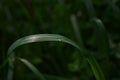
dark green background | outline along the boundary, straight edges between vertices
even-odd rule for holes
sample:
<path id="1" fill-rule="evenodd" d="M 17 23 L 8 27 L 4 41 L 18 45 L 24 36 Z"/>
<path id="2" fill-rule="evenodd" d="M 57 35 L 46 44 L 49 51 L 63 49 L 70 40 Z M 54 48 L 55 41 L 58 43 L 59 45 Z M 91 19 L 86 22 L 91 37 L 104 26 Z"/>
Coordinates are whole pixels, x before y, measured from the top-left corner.
<path id="1" fill-rule="evenodd" d="M 76 35 L 76 30 L 75 32 L 71 19 L 72 14 L 76 17 L 77 23 L 79 27 L 78 27 L 82 37 L 84 47 L 91 51 L 96 52 L 95 56 L 99 63 L 104 73 L 107 80 L 120 80 L 120 44 L 119 46 L 120 38 L 120 1 L 118 0 L 0 0 L 0 65 L 2 65 L 5 60 L 7 55 L 7 51 L 10 45 L 16 40 L 22 37 L 33 34 L 42 34 L 46 33 L 53 34 L 59 34 L 67 37 L 71 39 L 77 43 L 81 43 L 77 40 Z M 55 42 L 45 42 L 41 43 L 35 43 L 29 44 L 22 46 L 17 49 L 16 50 L 16 55 L 27 59 L 37 67 L 43 74 L 47 75 L 51 75 L 63 77 L 68 78 L 72 78 L 75 80 L 95 80 L 94 76 L 89 66 L 86 62 L 81 61 L 81 63 L 77 60 L 79 59 L 77 50 L 71 46 L 63 43 Z M 96 39 L 97 30 L 95 31 L 94 27 L 96 27 L 96 25 L 91 23 L 91 18 L 96 17 L 102 21 L 105 27 L 104 27 L 108 37 L 108 43 L 110 44 L 108 52 L 107 58 L 109 58 L 109 62 L 106 61 L 106 55 L 102 54 L 104 53 L 104 48 L 103 51 L 99 51 L 99 49 L 97 45 L 101 44 L 101 47 L 106 48 L 106 43 L 102 43 L 101 40 L 105 41 L 103 40 L 107 37 L 101 37 L 105 35 L 103 34 L 102 33 L 100 38 L 97 34 L 98 39 Z M 21 63 L 18 61 L 16 61 L 14 72 L 14 80 L 37 80 L 37 77 L 27 68 Z M 0 69 L 0 80 L 6 80 L 8 68 L 6 64 L 4 67 Z M 79 64 L 81 67 L 80 69 L 76 68 Z M 92 7 L 87 7 L 87 5 L 89 5 L 92 4 Z M 81 35 L 78 32 L 77 35 Z"/>

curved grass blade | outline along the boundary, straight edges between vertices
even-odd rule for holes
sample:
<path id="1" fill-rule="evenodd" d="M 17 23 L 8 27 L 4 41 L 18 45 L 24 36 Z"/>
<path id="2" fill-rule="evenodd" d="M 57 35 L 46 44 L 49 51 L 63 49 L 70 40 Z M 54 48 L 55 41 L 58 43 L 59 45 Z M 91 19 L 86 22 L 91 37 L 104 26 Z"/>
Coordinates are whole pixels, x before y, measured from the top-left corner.
<path id="1" fill-rule="evenodd" d="M 89 58 L 87 60 L 90 65 L 93 72 L 96 78 L 96 80 L 105 80 L 105 78 L 103 72 L 102 72 L 100 67 L 95 58 L 91 55 L 90 57 L 89 55 Z"/>
<path id="2" fill-rule="evenodd" d="M 54 34 L 35 34 L 37 35 L 32 35 L 21 38 L 16 41 L 12 44 L 8 50 L 8 58 L 10 56 L 11 57 L 13 51 L 14 53 L 14 49 L 15 49 L 20 46 L 26 44 L 35 42 L 39 42 L 50 41 L 55 41 L 64 42 L 70 44 L 75 47 L 82 51 L 84 50 L 81 50 L 79 46 L 69 39 L 63 36 L 58 35 Z"/>
<path id="3" fill-rule="evenodd" d="M 46 80 L 44 76 L 40 73 L 38 69 L 31 64 L 30 62 L 25 59 L 21 58 L 18 58 L 18 60 L 19 60 L 23 63 L 36 75 L 41 79 L 39 80 Z"/>
<path id="4" fill-rule="evenodd" d="M 101 20 L 96 18 L 95 18 L 93 19 L 92 20 L 94 25 L 95 23 L 94 30 L 95 28 L 96 40 L 99 52 L 102 53 L 104 53 L 102 54 L 107 56 L 110 52 L 110 46 L 108 37 L 107 33 L 105 29 L 105 27 Z"/>
<path id="5" fill-rule="evenodd" d="M 38 34 L 36 35 L 32 35 L 24 37 L 20 39 L 19 39 L 11 45 L 8 51 L 8 55 L 10 55 L 11 57 L 11 55 L 15 48 L 16 48 L 22 45 L 29 43 L 37 42 L 50 41 L 57 41 L 64 42 L 70 44 L 75 47 L 79 49 L 82 53 L 83 54 L 89 53 L 89 56 L 86 56 L 89 58 L 87 58 L 89 63 L 90 63 L 92 69 L 94 73 L 94 75 L 95 75 L 97 80 L 106 80 L 103 78 L 105 77 L 101 75 L 104 75 L 100 72 L 102 72 L 99 66 L 98 65 L 98 64 L 94 58 L 95 57 L 90 57 L 89 59 L 90 53 L 89 51 L 88 53 L 88 51 L 81 48 L 71 40 L 63 36 L 58 35 L 54 34 Z M 30 66 L 31 66 L 28 62 L 26 63 L 26 61 L 22 59 L 23 62 L 27 64 L 28 67 L 31 68 Z M 37 70 L 33 67 L 32 66 L 33 70 L 35 70 L 35 71 Z M 38 70 L 37 73 L 33 72 L 37 75 L 38 75 Z M 84 55 L 83 57 L 85 57 Z"/>
<path id="6" fill-rule="evenodd" d="M 37 42 L 50 41 L 55 41 L 64 42 L 70 44 L 75 47 L 78 48 L 78 49 L 83 51 L 78 45 L 71 40 L 63 36 L 55 34 L 35 34 L 37 35 L 33 35 L 27 36 L 17 40 L 17 41 L 12 44 L 8 50 L 8 54 L 12 53 L 14 50 L 16 48 L 22 45 L 30 43 Z"/>

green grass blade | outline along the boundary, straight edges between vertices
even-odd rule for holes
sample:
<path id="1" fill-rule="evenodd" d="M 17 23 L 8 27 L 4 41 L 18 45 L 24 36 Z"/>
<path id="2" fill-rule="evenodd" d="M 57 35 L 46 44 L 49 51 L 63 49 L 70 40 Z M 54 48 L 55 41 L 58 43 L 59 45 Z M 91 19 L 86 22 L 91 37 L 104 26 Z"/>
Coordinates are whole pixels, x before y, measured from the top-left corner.
<path id="1" fill-rule="evenodd" d="M 96 38 L 96 42 L 98 47 L 98 51 L 104 55 L 108 55 L 110 52 L 110 48 L 109 39 L 107 33 L 105 29 L 105 27 L 101 20 L 96 18 L 95 18 L 92 20 L 93 22 L 94 25 L 95 23 L 94 27 Z"/>
<path id="2" fill-rule="evenodd" d="M 50 75 L 44 75 L 41 73 L 40 72 L 37 68 L 28 61 L 27 60 L 22 58 L 18 58 L 18 60 L 19 60 L 23 63 L 35 74 L 41 79 L 39 80 L 70 80 L 72 79 L 68 79 L 56 76 Z"/>
<path id="3" fill-rule="evenodd" d="M 63 36 L 62 36 L 55 34 L 35 34 L 37 35 L 33 35 L 27 36 L 17 40 L 17 41 L 12 44 L 8 50 L 8 54 L 9 54 L 14 51 L 14 49 L 18 47 L 19 46 L 30 43 L 37 42 L 50 41 L 55 41 L 64 42 L 72 45 L 80 50 L 82 49 L 75 43 L 71 40 Z"/>
<path id="4" fill-rule="evenodd" d="M 87 59 L 88 63 L 89 63 L 94 74 L 96 78 L 96 80 L 105 80 L 105 78 L 103 72 L 102 72 L 100 67 L 96 60 L 93 56 L 89 56 Z"/>
<path id="5" fill-rule="evenodd" d="M 10 58 L 9 58 L 8 71 L 7 80 L 13 80 L 14 67 L 14 63 L 15 59 L 14 53 L 12 53 Z"/>
<path id="6" fill-rule="evenodd" d="M 71 40 L 63 36 L 62 36 L 55 34 L 39 34 L 35 35 L 32 35 L 24 37 L 20 39 L 19 39 L 11 45 L 8 51 L 8 53 L 11 57 L 11 53 L 15 50 L 14 49 L 22 45 L 29 43 L 37 42 L 50 41 L 55 41 L 64 42 L 69 44 L 79 49 L 83 55 L 84 54 L 89 53 L 89 56 L 86 57 L 89 57 L 90 56 L 90 52 L 88 52 L 88 51 L 81 48 L 75 43 Z M 99 66 L 98 65 L 98 64 L 94 58 L 95 57 L 91 57 L 87 59 L 89 60 L 88 61 L 90 64 L 94 73 L 94 75 L 95 75 L 97 80 L 105 80 L 103 75 L 101 72 L 102 72 Z M 25 63 L 36 75 L 41 74 L 36 70 L 38 69 L 34 69 L 36 68 L 32 66 L 29 62 L 24 59 L 21 59 L 21 61 Z"/>
<path id="7" fill-rule="evenodd" d="M 40 73 L 38 69 L 31 64 L 30 62 L 25 59 L 20 58 L 17 60 L 19 60 L 23 63 L 36 75 L 41 79 L 39 80 L 46 80 L 44 76 Z"/>
<path id="8" fill-rule="evenodd" d="M 82 40 L 81 31 L 79 30 L 79 26 L 75 15 L 71 15 L 70 18 L 73 26 L 74 32 L 76 36 L 77 40 L 79 43 L 80 47 L 84 48 L 83 41 Z"/>

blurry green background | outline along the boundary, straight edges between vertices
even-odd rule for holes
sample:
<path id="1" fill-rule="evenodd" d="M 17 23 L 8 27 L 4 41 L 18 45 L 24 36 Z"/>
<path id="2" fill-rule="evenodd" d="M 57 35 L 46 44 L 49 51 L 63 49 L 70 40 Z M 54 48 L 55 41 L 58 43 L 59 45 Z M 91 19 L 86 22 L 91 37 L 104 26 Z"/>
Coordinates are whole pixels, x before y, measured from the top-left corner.
<path id="1" fill-rule="evenodd" d="M 2 65 L 6 57 L 9 46 L 16 40 L 22 37 L 27 36 L 33 34 L 42 34 L 46 33 L 53 34 L 59 34 L 67 37 L 71 39 L 77 43 L 80 43 L 79 36 L 80 35 L 81 35 L 83 42 L 84 47 L 91 51 L 97 52 L 97 44 L 95 43 L 100 43 L 99 39 L 97 42 L 94 28 L 95 24 L 92 24 L 90 20 L 91 20 L 92 17 L 96 17 L 100 19 L 103 23 L 109 39 L 108 42 L 110 45 L 109 55 L 107 55 L 110 59 L 109 63 L 104 59 L 106 59 L 102 53 L 98 54 L 96 54 L 96 58 L 100 64 L 101 67 L 107 80 L 120 80 L 120 44 L 119 46 L 120 38 L 120 0 L 0 0 L 0 65 Z M 16 55 L 27 59 L 28 60 L 38 68 L 41 72 L 47 76 L 51 75 L 56 76 L 67 78 L 73 78 L 73 80 L 95 80 L 94 76 L 89 66 L 86 62 L 82 61 L 81 60 L 81 64 L 78 60 L 79 58 L 77 54 L 78 54 L 78 50 L 67 44 L 56 42 L 43 42 L 41 43 L 27 44 L 16 49 Z M 14 80 L 38 80 L 36 76 L 27 68 L 21 63 L 17 60 L 15 64 L 14 75 Z M 0 80 L 6 80 L 8 67 L 7 65 L 0 69 Z M 81 68 L 77 68 L 80 64 Z M 108 44 L 104 42 L 103 46 L 104 48 L 104 44 Z M 93 7 L 89 7 L 90 4 Z M 77 30 L 76 28 L 77 25 Z M 104 37 L 103 40 L 104 41 Z"/>

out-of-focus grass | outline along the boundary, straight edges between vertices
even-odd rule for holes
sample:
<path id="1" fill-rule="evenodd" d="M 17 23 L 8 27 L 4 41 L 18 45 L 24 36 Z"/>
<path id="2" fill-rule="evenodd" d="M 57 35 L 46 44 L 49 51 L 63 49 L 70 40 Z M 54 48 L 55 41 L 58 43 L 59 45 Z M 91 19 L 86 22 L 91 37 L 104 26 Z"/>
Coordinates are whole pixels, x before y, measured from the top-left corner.
<path id="1" fill-rule="evenodd" d="M 119 53 L 120 55 L 119 49 L 119 45 L 120 37 L 119 39 L 120 29 L 119 25 L 120 21 L 120 1 L 118 0 L 73 0 L 75 1 L 67 0 L 23 0 L 25 1 L 19 0 L 1 0 L 0 3 L 0 54 L 0 66 L 3 64 L 6 59 L 8 47 L 16 40 L 24 36 L 30 35 L 33 34 L 49 33 L 60 34 L 68 37 L 76 42 L 78 42 L 81 47 L 82 45 L 89 50 L 95 52 L 95 57 L 100 65 L 101 66 L 106 78 L 109 80 L 113 80 L 120 79 L 120 69 L 119 61 L 120 63 Z M 71 46 L 61 43 L 46 42 L 46 43 L 42 42 L 44 43 L 38 43 L 27 45 L 25 45 L 17 49 L 16 50 L 17 56 L 25 58 L 33 64 L 42 72 L 40 73 L 48 74 L 56 76 L 67 77 L 67 78 L 72 76 L 75 79 L 89 80 L 89 79 L 93 80 L 94 79 L 93 74 L 87 63 L 80 58 L 80 63 L 79 60 L 78 51 Z M 32 74 L 26 67 L 17 61 L 15 62 L 14 77 L 14 79 L 21 80 L 28 79 L 30 80 L 30 76 L 26 77 L 21 74 L 25 73 L 27 75 L 32 75 Z M 6 80 L 8 66 L 6 65 L 0 69 L 0 80 Z M 100 24 L 91 21 L 94 17 L 101 21 Z M 71 18 L 71 15 L 74 15 L 74 19 Z M 33 78 L 35 78 L 34 75 Z M 101 24 L 102 21 L 102 26 Z"/>

